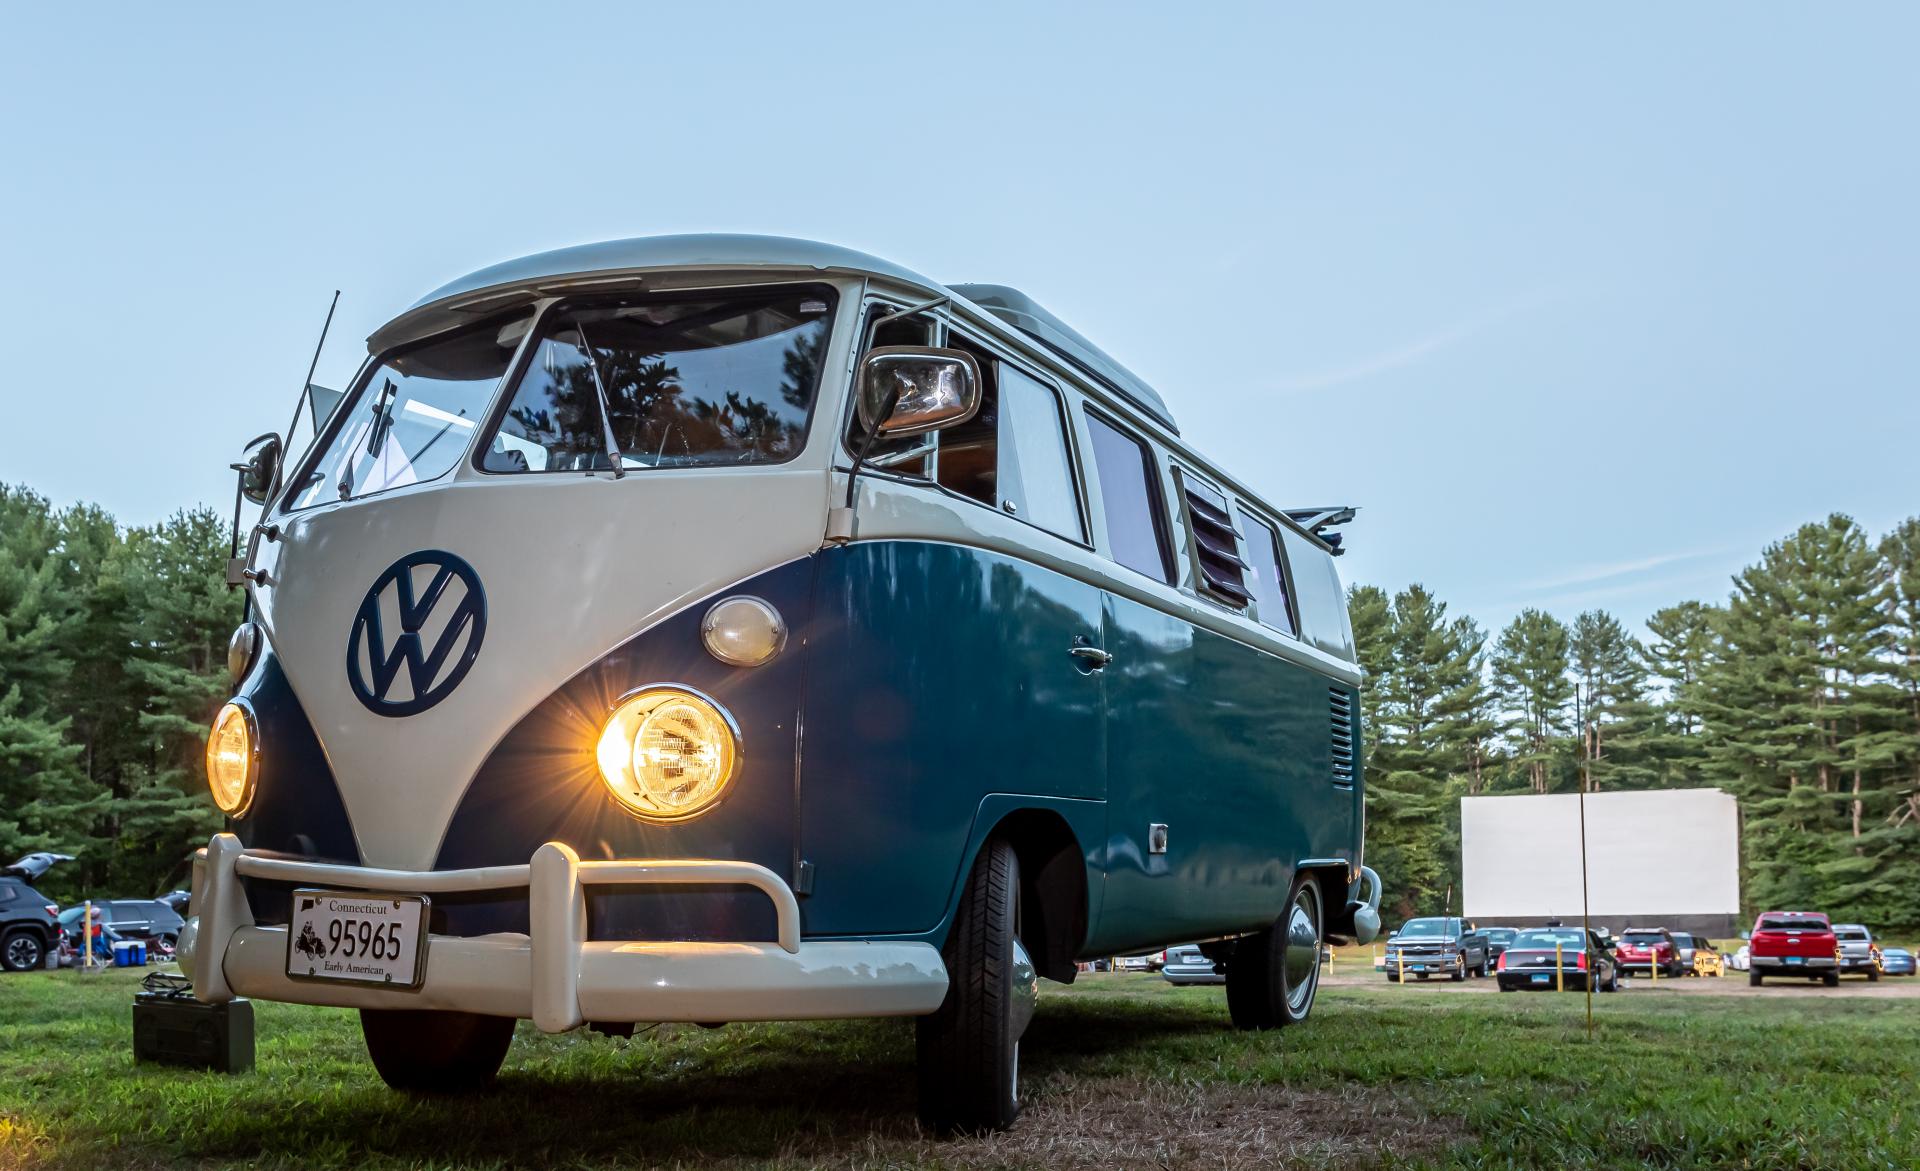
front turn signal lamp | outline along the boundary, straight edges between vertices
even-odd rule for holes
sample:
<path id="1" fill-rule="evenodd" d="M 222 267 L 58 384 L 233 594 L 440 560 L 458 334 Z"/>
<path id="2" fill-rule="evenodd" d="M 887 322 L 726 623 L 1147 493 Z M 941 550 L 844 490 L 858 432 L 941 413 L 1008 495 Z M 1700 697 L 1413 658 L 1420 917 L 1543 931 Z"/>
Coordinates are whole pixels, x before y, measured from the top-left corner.
<path id="1" fill-rule="evenodd" d="M 646 820 L 675 821 L 693 817 L 716 803 L 725 793 L 736 772 L 741 755 L 738 731 L 730 716 L 710 699 L 689 689 L 670 686 L 646 687 L 621 699 L 607 720 L 595 750 L 599 771 L 611 794 L 629 811 Z"/>
<path id="2" fill-rule="evenodd" d="M 237 817 L 244 813 L 252 799 L 259 769 L 259 748 L 257 731 L 251 711 L 239 703 L 227 702 L 215 718 L 206 744 L 206 768 L 209 786 L 216 804 L 228 816 Z"/>

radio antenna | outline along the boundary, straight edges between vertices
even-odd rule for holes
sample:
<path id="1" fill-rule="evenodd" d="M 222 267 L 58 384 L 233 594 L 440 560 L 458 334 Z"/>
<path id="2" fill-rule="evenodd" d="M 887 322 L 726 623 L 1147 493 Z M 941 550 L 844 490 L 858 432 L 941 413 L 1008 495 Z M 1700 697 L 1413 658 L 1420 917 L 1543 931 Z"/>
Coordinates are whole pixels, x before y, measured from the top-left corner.
<path id="1" fill-rule="evenodd" d="M 299 420 L 299 412 L 305 405 L 310 395 L 313 377 L 327 337 L 340 295 L 340 290 L 335 289 L 311 359 L 309 369 L 296 400 L 295 414 L 286 434 L 290 441 Z M 288 452 L 283 445 L 282 458 L 275 471 L 274 481 L 269 496 L 270 500 L 277 496 L 285 468 L 286 457 L 295 453 Z M 316 430 L 319 423 L 315 420 Z"/>

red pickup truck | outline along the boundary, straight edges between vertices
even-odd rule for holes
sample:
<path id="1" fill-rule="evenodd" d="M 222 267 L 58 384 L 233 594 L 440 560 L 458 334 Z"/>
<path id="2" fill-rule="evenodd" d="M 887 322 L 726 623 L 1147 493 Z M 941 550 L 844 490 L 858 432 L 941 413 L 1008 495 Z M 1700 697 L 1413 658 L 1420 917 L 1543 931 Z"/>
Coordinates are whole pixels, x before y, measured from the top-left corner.
<path id="1" fill-rule="evenodd" d="M 1821 980 L 1829 987 L 1837 986 L 1839 979 L 1838 942 L 1826 915 L 1815 912 L 1768 911 L 1758 916 L 1749 940 L 1749 981 L 1751 986 L 1760 986 L 1767 975 Z"/>

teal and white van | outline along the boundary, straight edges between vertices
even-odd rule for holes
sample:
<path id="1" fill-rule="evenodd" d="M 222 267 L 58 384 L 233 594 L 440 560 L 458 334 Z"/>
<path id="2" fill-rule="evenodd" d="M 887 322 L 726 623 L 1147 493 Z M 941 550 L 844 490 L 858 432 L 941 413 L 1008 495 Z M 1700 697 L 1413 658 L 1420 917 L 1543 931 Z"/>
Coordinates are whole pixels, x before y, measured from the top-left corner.
<path id="1" fill-rule="evenodd" d="M 1355 653 L 1333 556 L 1347 509 L 1274 509 L 1186 445 L 1155 392 L 1023 294 L 993 285 L 942 285 L 869 255 L 795 239 L 688 235 L 597 244 L 513 260 L 452 282 L 380 328 L 344 396 L 311 389 L 299 412 L 314 438 L 256 442 L 240 475 L 261 513 L 233 570 L 251 607 L 230 648 L 235 690 L 208 739 L 209 785 L 231 824 L 199 857 L 182 959 L 203 1001 L 245 997 L 359 1009 L 373 1063 L 394 1086 L 449 1091 L 491 1080 L 521 1018 L 544 1030 L 630 1031 L 634 1022 L 916 1016 L 922 1114 L 937 1128 L 1006 1126 L 1018 1111 L 1018 1045 L 1042 978 L 1071 983 L 1079 960 L 1196 941 L 1224 969 L 1234 1023 L 1257 1029 L 1302 1021 L 1314 1002 L 1320 941 L 1374 936 L 1380 890 L 1364 859 Z"/>

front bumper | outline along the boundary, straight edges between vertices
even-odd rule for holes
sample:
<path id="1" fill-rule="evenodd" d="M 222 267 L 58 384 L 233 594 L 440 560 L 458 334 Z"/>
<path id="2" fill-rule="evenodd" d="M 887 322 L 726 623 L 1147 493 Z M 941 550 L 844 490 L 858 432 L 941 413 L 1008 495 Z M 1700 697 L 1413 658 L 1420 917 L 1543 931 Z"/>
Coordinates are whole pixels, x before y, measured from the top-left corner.
<path id="1" fill-rule="evenodd" d="M 222 833 L 195 858 L 190 925 L 181 938 L 180 961 L 201 1001 L 214 1003 L 239 997 L 337 1007 L 445 1010 L 530 1019 L 545 1032 L 562 1032 L 588 1022 L 701 1022 L 925 1015 L 944 1000 L 949 980 L 938 950 L 928 943 L 890 941 L 802 941 L 798 900 L 780 876 L 754 863 L 710 860 L 582 860 L 564 843 L 547 842 L 527 864 L 444 871 L 400 871 L 290 860 L 244 849 L 235 836 Z M 426 895 L 525 888 L 529 901 L 529 933 L 429 937 L 423 983 L 415 990 L 291 979 L 286 973 L 287 929 L 255 924 L 240 880 L 243 876 L 332 889 Z M 764 892 L 775 907 L 778 943 L 588 940 L 585 889 L 587 885 L 744 885 Z"/>

